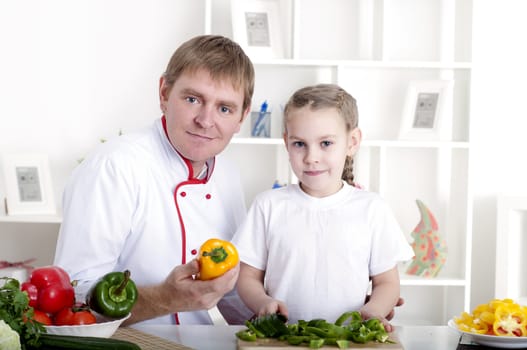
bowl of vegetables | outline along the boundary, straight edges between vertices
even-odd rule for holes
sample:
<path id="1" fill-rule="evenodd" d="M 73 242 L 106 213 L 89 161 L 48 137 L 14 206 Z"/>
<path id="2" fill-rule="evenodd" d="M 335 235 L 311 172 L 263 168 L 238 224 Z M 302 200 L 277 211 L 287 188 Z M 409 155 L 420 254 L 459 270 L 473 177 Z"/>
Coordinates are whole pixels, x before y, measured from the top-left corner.
<path id="1" fill-rule="evenodd" d="M 47 332 L 51 334 L 81 336 L 87 336 L 107 338 L 111 337 L 123 322 L 131 316 L 131 310 L 137 299 L 137 289 L 134 282 L 130 278 L 130 272 L 127 270 L 123 272 L 112 272 L 105 275 L 96 283 L 93 285 L 86 298 L 86 302 L 81 304 L 77 304 L 72 307 L 64 309 L 53 315 L 52 320 L 52 324 L 46 326 Z"/>
<path id="2" fill-rule="evenodd" d="M 527 320 L 527 306 L 516 302 L 514 300 L 506 298 L 507 299 L 493 299 L 486 303 L 478 305 L 470 312 L 463 312 L 449 321 L 448 326 L 461 333 L 469 336 L 475 343 L 492 347 L 501 348 L 527 348 L 527 330 L 525 327 Z"/>
<path id="3" fill-rule="evenodd" d="M 130 313 L 124 317 L 116 319 L 110 318 L 92 311 L 92 314 L 95 316 L 96 322 L 89 324 L 65 325 L 47 325 L 45 326 L 47 333 L 52 334 L 61 335 L 82 336 L 108 338 L 112 336 L 123 322 L 131 316 Z"/>
<path id="4" fill-rule="evenodd" d="M 30 306 L 34 308 L 32 318 L 44 325 L 47 334 L 108 338 L 112 336 L 123 322 L 131 316 L 131 310 L 137 298 L 137 289 L 134 282 L 130 278 L 130 272 L 127 270 L 123 272 L 111 272 L 101 277 L 91 288 L 86 297 L 85 301 L 76 300 L 74 288 L 66 271 L 57 266 L 46 266 L 34 270 L 29 280 L 21 285 L 21 290 L 27 293 Z"/>

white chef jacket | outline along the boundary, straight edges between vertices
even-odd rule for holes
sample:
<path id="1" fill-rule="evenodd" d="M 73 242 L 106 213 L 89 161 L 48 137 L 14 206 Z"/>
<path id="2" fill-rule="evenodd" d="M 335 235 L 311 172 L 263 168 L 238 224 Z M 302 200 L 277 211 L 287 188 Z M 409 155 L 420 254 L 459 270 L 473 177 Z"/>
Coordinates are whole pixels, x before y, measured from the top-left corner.
<path id="1" fill-rule="evenodd" d="M 316 198 L 304 193 L 297 184 L 264 192 L 257 196 L 250 209 L 246 219 L 233 238 L 233 243 L 237 246 L 241 261 L 265 272 L 264 286 L 268 294 L 274 298 L 285 302 L 289 313 L 289 322 L 319 318 L 334 322 L 343 312 L 357 310 L 363 305 L 369 288 L 369 278 L 393 268 L 398 261 L 409 260 L 414 254 L 385 201 L 377 194 L 356 188 L 344 183 L 343 188 L 335 194 L 324 198 Z"/>
<path id="2" fill-rule="evenodd" d="M 73 280 L 79 280 L 78 297 L 84 299 L 84 295 L 93 282 L 108 272 L 130 270 L 132 279 L 139 285 L 159 284 L 175 266 L 188 262 L 195 258 L 201 244 L 212 237 L 229 240 L 244 217 L 246 210 L 238 171 L 219 156 L 207 162 L 208 170 L 206 178 L 202 180 L 191 179 L 188 174 L 192 171 L 189 163 L 176 152 L 166 136 L 163 118 L 156 121 L 153 126 L 141 132 L 121 136 L 102 144 L 75 169 L 65 189 L 63 197 L 64 216 L 58 239 L 54 264 L 64 267 Z M 176 318 L 180 324 L 211 324 L 211 319 L 206 311 L 184 312 L 147 321 L 147 323 L 174 323 Z"/>

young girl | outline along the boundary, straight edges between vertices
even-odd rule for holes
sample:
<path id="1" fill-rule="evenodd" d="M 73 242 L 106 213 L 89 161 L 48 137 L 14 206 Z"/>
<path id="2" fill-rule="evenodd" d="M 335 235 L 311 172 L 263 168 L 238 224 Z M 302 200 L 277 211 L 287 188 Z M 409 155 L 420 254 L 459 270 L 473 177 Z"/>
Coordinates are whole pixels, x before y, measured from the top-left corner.
<path id="1" fill-rule="evenodd" d="M 238 284 L 238 293 L 247 306 L 257 315 L 280 313 L 288 317 L 289 322 L 322 318 L 332 322 L 345 311 L 359 310 L 364 318 L 378 317 L 391 329 L 385 317 L 395 306 L 399 298 L 400 288 L 397 262 L 411 259 L 413 253 L 387 204 L 379 195 L 354 187 L 352 166 L 353 158 L 360 146 L 361 132 L 358 126 L 358 113 L 355 99 L 340 87 L 328 83 L 299 89 L 289 100 L 284 111 L 284 139 L 292 169 L 300 183 L 267 191 L 258 195 L 233 240 L 239 251 L 242 263 Z M 372 283 L 371 298 L 365 303 L 369 289 L 370 278 Z"/>

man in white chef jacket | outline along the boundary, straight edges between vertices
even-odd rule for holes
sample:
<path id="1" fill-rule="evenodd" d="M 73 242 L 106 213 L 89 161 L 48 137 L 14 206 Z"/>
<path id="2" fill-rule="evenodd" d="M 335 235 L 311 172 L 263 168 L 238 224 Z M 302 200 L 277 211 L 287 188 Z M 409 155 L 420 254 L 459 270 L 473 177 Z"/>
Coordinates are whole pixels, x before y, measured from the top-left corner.
<path id="1" fill-rule="evenodd" d="M 240 266 L 211 281 L 202 281 L 192 278 L 199 272 L 195 258 L 201 244 L 212 237 L 230 240 L 246 211 L 238 172 L 220 155 L 249 112 L 254 86 L 254 70 L 250 60 L 236 43 L 221 36 L 200 36 L 187 41 L 175 51 L 158 85 L 162 115 L 149 129 L 135 133 L 128 133 L 102 144 L 75 169 L 65 189 L 63 199 L 63 220 L 58 240 L 54 264 L 65 268 L 73 280 L 78 280 L 77 299 L 82 301 L 90 286 L 107 272 L 130 270 L 132 278 L 138 286 L 139 298 L 127 323 L 144 322 L 160 324 L 211 324 L 211 319 L 207 311 L 218 303 L 226 320 L 241 319 L 249 315 L 234 315 L 243 308 L 233 292 Z"/>

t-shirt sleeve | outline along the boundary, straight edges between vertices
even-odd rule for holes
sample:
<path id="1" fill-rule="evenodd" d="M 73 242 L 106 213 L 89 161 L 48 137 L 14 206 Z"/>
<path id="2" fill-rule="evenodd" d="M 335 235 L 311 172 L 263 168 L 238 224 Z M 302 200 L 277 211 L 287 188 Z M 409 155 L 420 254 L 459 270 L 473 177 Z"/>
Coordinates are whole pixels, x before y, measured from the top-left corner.
<path id="1" fill-rule="evenodd" d="M 409 243 L 403 233 L 391 209 L 384 200 L 379 199 L 372 203 L 372 207 L 370 212 L 369 223 L 372 230 L 372 247 L 370 261 L 370 277 L 384 272 L 394 267 L 398 262 L 407 261 L 413 257 L 414 253 Z"/>
<path id="2" fill-rule="evenodd" d="M 257 197 L 249 209 L 246 217 L 238 229 L 232 240 L 232 242 L 237 248 L 241 261 L 251 266 L 260 270 L 265 270 L 267 265 L 268 247 L 266 243 L 266 229 L 265 214 L 262 205 Z"/>

